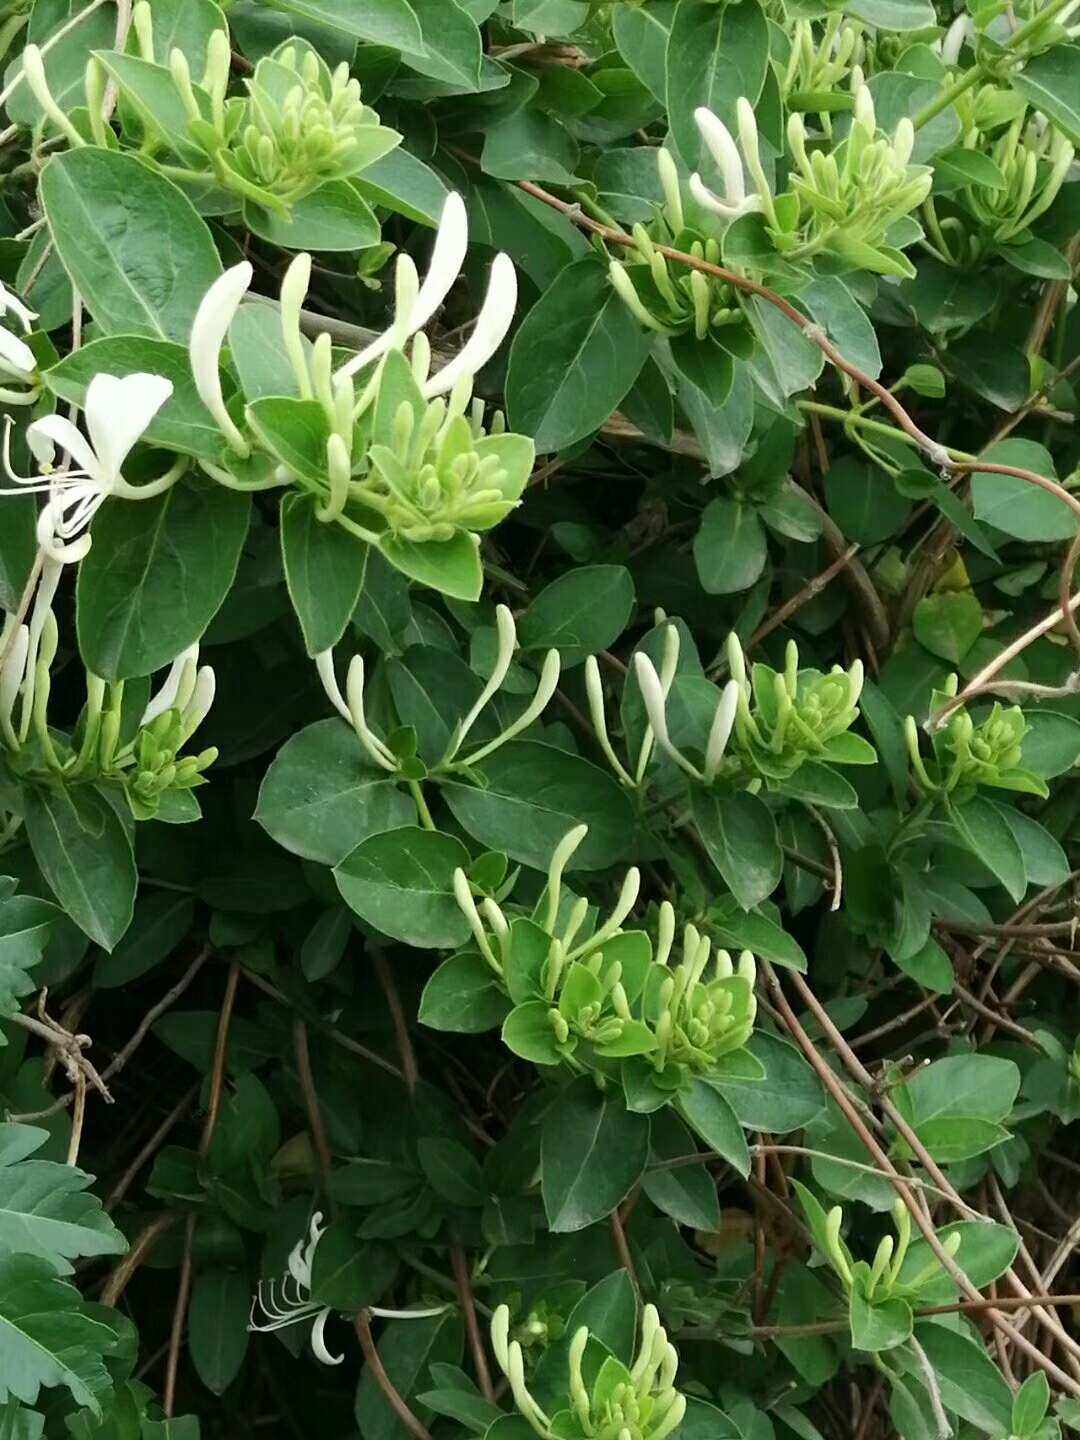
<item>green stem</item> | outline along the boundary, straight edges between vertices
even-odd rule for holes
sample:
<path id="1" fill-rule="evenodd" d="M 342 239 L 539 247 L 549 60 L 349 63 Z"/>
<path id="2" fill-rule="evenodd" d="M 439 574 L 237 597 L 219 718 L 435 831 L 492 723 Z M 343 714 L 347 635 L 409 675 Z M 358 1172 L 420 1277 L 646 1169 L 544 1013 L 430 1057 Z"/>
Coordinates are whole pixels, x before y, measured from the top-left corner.
<path id="1" fill-rule="evenodd" d="M 423 827 L 428 830 L 434 831 L 436 828 L 424 795 L 421 784 L 417 781 L 409 780 L 408 787 L 416 804 Z"/>
<path id="2" fill-rule="evenodd" d="M 798 406 L 801 410 L 835 420 L 847 426 L 854 426 L 899 442 L 916 449 L 921 448 L 920 441 L 896 427 L 860 414 L 856 411 L 850 411 L 813 401 L 798 401 Z M 962 462 L 969 462 L 977 459 L 976 455 L 951 447 L 945 447 L 951 459 Z"/>
<path id="3" fill-rule="evenodd" d="M 951 105 L 958 98 L 986 78 L 992 67 L 981 61 L 967 71 L 934 100 L 920 110 L 912 120 L 916 132 Z M 1023 25 L 1003 44 L 994 66 L 1000 64 L 1003 58 L 1022 59 L 1021 47 L 1050 20 L 1068 4 L 1071 0 L 1051 0 L 1047 6 Z"/>

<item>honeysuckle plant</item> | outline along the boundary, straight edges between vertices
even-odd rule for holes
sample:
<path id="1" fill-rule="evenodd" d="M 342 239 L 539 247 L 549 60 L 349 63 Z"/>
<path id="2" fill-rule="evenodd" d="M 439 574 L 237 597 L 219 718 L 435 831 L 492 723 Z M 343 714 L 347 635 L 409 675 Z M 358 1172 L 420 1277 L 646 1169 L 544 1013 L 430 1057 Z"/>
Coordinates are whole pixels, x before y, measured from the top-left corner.
<path id="1" fill-rule="evenodd" d="M 1060 1439 L 1080 1425 L 1080 1345 L 1071 1326 L 1080 1069 L 1075 890 L 1080 864 L 1077 536 L 1077 0 L 949 5 L 930 0 L 464 4 L 459 1 L 18 0 L 0 19 L 0 421 L 0 1435 L 14 1440 L 320 1433 L 384 1440 L 829 1440 Z"/>

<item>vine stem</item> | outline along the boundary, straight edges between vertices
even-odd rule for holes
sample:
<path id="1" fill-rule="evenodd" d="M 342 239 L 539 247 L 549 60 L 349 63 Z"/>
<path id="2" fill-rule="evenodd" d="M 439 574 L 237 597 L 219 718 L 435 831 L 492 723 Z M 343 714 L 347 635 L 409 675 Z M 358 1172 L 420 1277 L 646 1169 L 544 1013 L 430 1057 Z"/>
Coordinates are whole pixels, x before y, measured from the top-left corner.
<path id="1" fill-rule="evenodd" d="M 335 1210 L 329 1184 L 332 1161 L 330 1149 L 314 1079 L 311 1063 L 307 1027 L 302 1018 L 296 1018 L 293 1029 L 294 1047 L 299 1081 L 307 1113 L 312 1142 L 320 1169 L 324 1197 L 332 1215 Z"/>
<path id="2" fill-rule="evenodd" d="M 416 1440 L 432 1440 L 430 1433 L 414 1413 L 398 1391 L 386 1370 L 373 1340 L 370 1324 L 370 1312 L 364 1307 L 355 1317 L 354 1326 L 367 1368 L 390 1406 L 405 1427 Z"/>
<path id="3" fill-rule="evenodd" d="M 486 1400 L 495 1404 L 495 1393 L 488 1364 L 482 1335 L 479 1327 L 468 1264 L 463 1247 L 455 1242 L 450 1249 L 450 1257 L 459 1301 L 463 1314 L 478 1383 Z"/>
<path id="4" fill-rule="evenodd" d="M 916 1199 L 910 1182 L 899 1173 L 853 1103 L 842 1083 L 820 1056 L 792 1008 L 769 961 L 763 960 L 761 965 L 772 1000 L 789 1031 L 865 1147 L 891 1181 L 940 1264 L 969 1299 L 982 1302 L 984 1298 L 940 1242 L 933 1224 Z M 985 1314 L 999 1330 L 1071 1395 L 1080 1397 L 1080 1385 L 1005 1318 L 991 1301 L 986 1303 Z M 852 1052 L 802 977 L 793 971 L 793 980 L 803 998 L 859 1084 L 872 1086 L 872 1079 Z M 956 1192 L 886 1095 L 881 1097 L 882 1107 L 938 1185 L 951 1195 Z M 1045 1326 L 1047 1312 L 1039 1310 L 1034 1312 Z"/>
<path id="5" fill-rule="evenodd" d="M 185 1327 L 193 1273 L 193 1246 L 197 1217 L 194 1211 L 187 1217 L 183 1254 L 168 1347 L 162 1401 L 165 1418 L 170 1420 L 173 1414 L 180 1352 Z M 240 973 L 240 967 L 234 962 L 230 967 L 220 1012 L 216 1036 L 207 1109 L 198 1152 L 200 1162 L 206 1159 L 212 1140 L 220 1109 L 228 1050 L 229 1033 Z"/>
<path id="6" fill-rule="evenodd" d="M 373 948 L 372 953 L 374 969 L 387 1001 L 400 1057 L 403 1078 L 410 1096 L 414 1094 L 419 1078 L 418 1066 L 406 1019 L 392 971 L 381 949 Z"/>

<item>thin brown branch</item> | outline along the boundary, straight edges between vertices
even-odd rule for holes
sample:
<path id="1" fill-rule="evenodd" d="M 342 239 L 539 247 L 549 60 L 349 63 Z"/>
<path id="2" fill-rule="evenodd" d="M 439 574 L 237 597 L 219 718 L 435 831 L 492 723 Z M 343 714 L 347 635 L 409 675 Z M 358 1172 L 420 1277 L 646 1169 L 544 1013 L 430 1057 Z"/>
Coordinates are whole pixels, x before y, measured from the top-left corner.
<path id="1" fill-rule="evenodd" d="M 373 946 L 370 951 L 375 971 L 386 998 L 398 1048 L 402 1072 L 409 1094 L 413 1094 L 420 1078 L 414 1050 L 406 1019 L 392 971 L 382 951 Z"/>
<path id="2" fill-rule="evenodd" d="M 430 1433 L 410 1408 L 397 1389 L 387 1373 L 372 1337 L 370 1325 L 370 1312 L 366 1309 L 361 1309 L 355 1318 L 354 1326 L 366 1364 L 385 1399 L 404 1426 L 416 1440 L 432 1440 Z"/>
<path id="3" fill-rule="evenodd" d="M 293 1034 L 298 1076 L 306 1110 L 312 1142 L 320 1170 L 323 1192 L 328 1205 L 332 1208 L 329 1186 L 331 1167 L 331 1153 L 312 1071 L 306 1023 L 298 1017 L 294 1023 Z"/>
<path id="4" fill-rule="evenodd" d="M 495 1393 L 487 1360 L 483 1337 L 479 1327 L 468 1263 L 463 1247 L 458 1243 L 450 1247 L 451 1263 L 477 1380 L 482 1393 L 490 1403 L 495 1403 Z"/>
<path id="5" fill-rule="evenodd" d="M 162 1396 L 163 1411 L 167 1419 L 173 1416 L 180 1351 L 185 1328 L 193 1272 L 193 1246 L 197 1217 L 192 1211 L 186 1221 L 184 1247 L 170 1334 Z M 223 1093 L 230 1027 L 240 973 L 239 967 L 235 962 L 230 966 L 218 1021 L 207 1109 L 198 1151 L 200 1160 L 204 1160 L 209 1151 L 217 1121 Z"/>
<path id="6" fill-rule="evenodd" d="M 198 1093 L 199 1086 L 195 1084 L 188 1089 L 141 1148 L 109 1193 L 104 1202 L 104 1207 L 107 1211 L 113 1209 L 121 1201 L 143 1165 L 159 1148 L 173 1128 L 187 1112 Z"/>
<path id="7" fill-rule="evenodd" d="M 131 1278 L 162 1235 L 180 1219 L 179 1211 L 164 1211 L 153 1217 L 140 1232 L 125 1255 L 109 1275 L 100 1295 L 101 1303 L 110 1307 L 116 1307 Z"/>

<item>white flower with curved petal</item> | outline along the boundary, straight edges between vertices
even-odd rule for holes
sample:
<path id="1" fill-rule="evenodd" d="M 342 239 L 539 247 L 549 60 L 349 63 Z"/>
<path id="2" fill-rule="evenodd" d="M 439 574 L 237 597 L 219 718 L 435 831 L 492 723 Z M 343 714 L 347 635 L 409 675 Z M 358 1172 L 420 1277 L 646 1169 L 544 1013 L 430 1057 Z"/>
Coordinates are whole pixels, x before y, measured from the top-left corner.
<path id="1" fill-rule="evenodd" d="M 497 351 L 508 331 L 516 309 L 517 297 L 516 271 L 510 256 L 500 251 L 492 264 L 487 292 L 472 334 L 463 349 L 437 373 L 429 377 L 422 387 L 423 398 L 430 399 L 450 391 L 461 377 L 473 377 Z"/>
<path id="2" fill-rule="evenodd" d="M 232 447 L 239 453 L 246 456 L 251 448 L 227 411 L 222 393 L 219 363 L 220 353 L 226 334 L 239 306 L 251 283 L 253 268 L 249 262 L 243 261 L 227 270 L 210 286 L 200 303 L 193 322 L 189 344 L 189 357 L 197 392 Z"/>
<path id="3" fill-rule="evenodd" d="M 48 499 L 39 516 L 37 531 L 39 543 L 50 558 L 66 564 L 80 560 L 90 548 L 90 536 L 82 533 L 102 503 L 109 495 L 145 496 L 147 489 L 129 486 L 120 473 L 128 455 L 173 391 L 172 382 L 154 374 L 136 373 L 123 378 L 98 373 L 89 384 L 83 406 L 89 440 L 69 419 L 55 414 L 31 423 L 25 436 L 40 467 L 51 467 L 56 447 L 65 452 L 76 468 L 51 475 L 23 477 L 7 471 L 25 490 L 48 492 Z"/>
<path id="4" fill-rule="evenodd" d="M 32 322 L 38 318 L 38 313 L 31 310 L 15 295 L 0 282 L 0 316 L 6 316 L 9 311 L 17 317 L 27 333 L 32 329 Z"/>
<path id="5" fill-rule="evenodd" d="M 419 285 L 414 263 L 408 255 L 399 256 L 396 292 L 400 302 L 392 325 L 338 370 L 337 379 L 348 378 L 392 348 L 399 347 L 430 320 L 442 303 L 459 274 L 467 252 L 468 232 L 467 212 L 462 196 L 452 191 L 444 202 L 428 269 L 423 282 Z"/>
<path id="6" fill-rule="evenodd" d="M 172 708 L 183 710 L 190 699 L 194 689 L 200 644 L 196 642 L 176 656 L 160 689 L 149 701 L 140 720 L 140 727 L 146 726 L 159 716 Z M 187 692 L 181 695 L 181 687 Z"/>
<path id="7" fill-rule="evenodd" d="M 37 367 L 37 361 L 31 349 L 21 338 L 0 326 L 0 372 L 11 378 L 25 381 L 33 374 Z"/>
<path id="8" fill-rule="evenodd" d="M 312 1270 L 316 1248 L 326 1229 L 322 1224 L 322 1212 L 315 1212 L 312 1217 L 306 1242 L 302 1237 L 289 1253 L 286 1276 L 269 1281 L 260 1281 L 253 1299 L 249 1319 L 249 1331 L 267 1333 L 286 1328 L 310 1318 L 314 1319 L 310 1339 L 313 1355 L 325 1365 L 339 1365 L 345 1357 L 332 1355 L 326 1346 L 325 1328 L 333 1307 L 323 1305 L 311 1297 Z M 369 1313 L 381 1317 L 400 1319 L 423 1318 L 441 1314 L 446 1307 L 440 1306 L 432 1309 L 396 1310 L 369 1307 Z M 265 1319 L 260 1321 L 255 1317 L 260 1310 Z"/>

